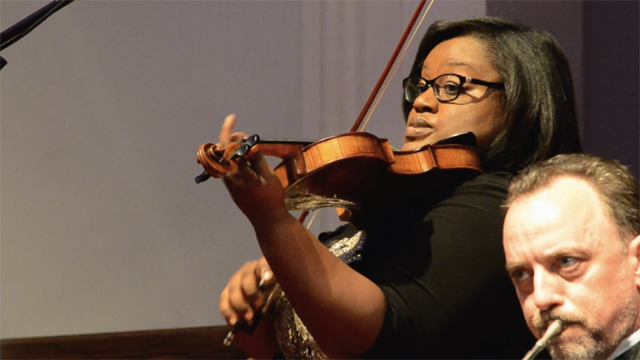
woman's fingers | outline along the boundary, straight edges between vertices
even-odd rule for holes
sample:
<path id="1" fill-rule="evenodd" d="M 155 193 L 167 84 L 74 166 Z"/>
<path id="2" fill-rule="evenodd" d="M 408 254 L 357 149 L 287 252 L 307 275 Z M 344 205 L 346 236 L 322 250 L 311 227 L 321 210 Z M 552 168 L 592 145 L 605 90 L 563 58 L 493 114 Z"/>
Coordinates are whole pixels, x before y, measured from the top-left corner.
<path id="1" fill-rule="evenodd" d="M 221 314 L 222 314 L 226 321 L 229 326 L 233 326 L 237 322 L 238 316 L 236 312 L 231 308 L 229 300 L 229 288 L 225 287 L 222 292 L 219 299 L 219 310 Z"/>
<path id="2" fill-rule="evenodd" d="M 242 132 L 233 132 L 231 135 L 230 140 L 231 138 L 231 142 L 236 142 L 240 140 L 248 138 L 248 136 L 246 133 Z"/>
<path id="3" fill-rule="evenodd" d="M 274 175 L 273 171 L 268 163 L 264 157 L 262 153 L 259 152 L 256 148 L 252 148 L 247 157 L 252 168 L 255 173 L 259 176 L 265 177 Z"/>
<path id="4" fill-rule="evenodd" d="M 236 122 L 236 118 L 235 114 L 229 114 L 225 119 L 221 128 L 219 135 L 219 141 L 217 145 L 222 148 L 226 148 L 230 143 L 245 139 L 248 137 L 246 133 L 242 132 L 233 132 Z"/>
<path id="5" fill-rule="evenodd" d="M 259 309 L 265 300 L 260 287 L 260 277 L 256 274 L 260 273 L 256 269 L 262 264 L 267 262 L 253 261 L 247 263 L 232 276 L 227 285 L 221 294 L 220 299 L 219 309 L 229 325 L 233 325 L 238 321 L 251 321 L 255 313 L 255 309 Z"/>
<path id="6" fill-rule="evenodd" d="M 262 306 L 264 301 L 264 297 L 260 287 L 259 279 L 254 275 L 256 273 L 252 270 L 251 274 L 248 274 L 242 278 L 242 284 L 241 284 L 245 298 L 245 300 L 251 307 L 253 311 L 259 311 Z M 246 321 L 250 321 L 255 314 L 247 312 L 244 318 Z"/>
<path id="7" fill-rule="evenodd" d="M 270 285 L 276 281 L 271 270 L 269 265 L 263 256 L 260 260 L 259 258 L 256 268 L 256 277 L 260 279 L 263 285 Z"/>
<path id="8" fill-rule="evenodd" d="M 232 141 L 232 135 L 234 127 L 236 122 L 236 118 L 235 114 L 229 114 L 225 119 L 221 128 L 219 136 L 219 141 L 218 145 L 223 148 L 228 146 L 228 144 Z"/>

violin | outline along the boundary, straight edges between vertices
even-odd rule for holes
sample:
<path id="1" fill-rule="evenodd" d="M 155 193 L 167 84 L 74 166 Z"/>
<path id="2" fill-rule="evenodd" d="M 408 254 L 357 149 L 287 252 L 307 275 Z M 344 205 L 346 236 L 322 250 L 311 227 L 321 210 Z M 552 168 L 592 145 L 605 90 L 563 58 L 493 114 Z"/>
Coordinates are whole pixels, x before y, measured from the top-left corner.
<path id="1" fill-rule="evenodd" d="M 195 179 L 200 183 L 210 177 L 219 178 L 235 168 L 237 160 L 251 151 L 260 151 L 263 155 L 277 157 L 282 161 L 273 169 L 285 189 L 285 204 L 289 210 L 311 211 L 323 207 L 337 207 L 349 210 L 341 215 L 341 221 L 352 221 L 354 213 L 365 214 L 381 204 L 390 202 L 401 194 L 401 189 L 423 188 L 425 183 L 434 186 L 438 182 L 449 181 L 452 177 L 472 176 L 482 172 L 480 160 L 475 148 L 475 136 L 471 133 L 460 134 L 443 140 L 433 145 L 427 145 L 414 151 L 393 151 L 387 140 L 365 132 L 352 132 L 326 138 L 312 143 L 299 141 L 261 141 L 257 135 L 253 135 L 243 141 L 231 144 L 224 149 L 210 143 L 199 146 L 197 160 L 206 171 Z"/>

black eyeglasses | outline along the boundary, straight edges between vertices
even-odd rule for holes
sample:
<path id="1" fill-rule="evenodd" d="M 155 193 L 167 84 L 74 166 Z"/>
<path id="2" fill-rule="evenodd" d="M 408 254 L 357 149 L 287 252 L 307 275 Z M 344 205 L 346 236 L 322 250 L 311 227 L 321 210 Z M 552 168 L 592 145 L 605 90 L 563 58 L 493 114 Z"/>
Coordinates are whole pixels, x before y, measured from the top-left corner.
<path id="1" fill-rule="evenodd" d="M 412 104 L 421 94 L 425 92 L 432 86 L 436 98 L 440 103 L 449 102 L 457 99 L 463 90 L 463 84 L 468 83 L 476 84 L 499 89 L 504 89 L 504 84 L 500 83 L 489 82 L 455 74 L 443 74 L 431 80 L 427 80 L 419 76 L 409 77 L 403 80 L 403 84 L 405 99 Z"/>

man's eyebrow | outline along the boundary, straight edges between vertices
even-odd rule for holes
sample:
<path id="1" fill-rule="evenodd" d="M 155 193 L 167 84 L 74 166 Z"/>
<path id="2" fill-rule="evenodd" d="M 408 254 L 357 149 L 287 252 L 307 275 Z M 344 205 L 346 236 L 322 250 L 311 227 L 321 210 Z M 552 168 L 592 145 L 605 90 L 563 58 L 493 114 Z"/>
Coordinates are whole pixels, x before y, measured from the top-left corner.
<path id="1" fill-rule="evenodd" d="M 563 256 L 575 256 L 587 259 L 591 258 L 591 255 L 586 251 L 582 249 L 570 248 L 560 248 L 551 252 L 543 254 L 546 259 L 556 259 Z M 510 273 L 518 269 L 527 268 L 526 263 L 520 262 L 513 262 L 511 263 L 506 263 L 505 268 L 508 273 Z"/>
<path id="2" fill-rule="evenodd" d="M 523 263 L 509 263 L 505 264 L 505 266 L 506 272 L 510 274 L 512 272 L 517 269 L 520 269 L 525 267 L 525 264 Z"/>
<path id="3" fill-rule="evenodd" d="M 549 252 L 543 255 L 547 258 L 556 258 L 564 256 L 575 256 L 589 258 L 591 257 L 588 251 L 584 249 L 576 247 L 562 247 Z"/>

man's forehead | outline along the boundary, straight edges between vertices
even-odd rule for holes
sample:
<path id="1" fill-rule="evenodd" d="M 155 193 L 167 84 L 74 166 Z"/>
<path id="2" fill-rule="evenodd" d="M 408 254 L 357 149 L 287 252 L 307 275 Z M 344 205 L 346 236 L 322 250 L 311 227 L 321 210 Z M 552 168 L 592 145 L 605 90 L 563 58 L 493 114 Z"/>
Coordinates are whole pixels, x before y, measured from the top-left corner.
<path id="1" fill-rule="evenodd" d="M 560 208 L 559 204 L 555 202 L 548 198 L 543 198 L 536 200 L 532 201 L 529 205 L 528 214 L 529 219 L 535 222 L 540 222 L 547 223 L 552 222 L 557 219 L 560 215 L 561 208 Z"/>
<path id="2" fill-rule="evenodd" d="M 581 218 L 592 215 L 584 213 L 584 201 L 590 202 L 588 192 L 591 188 L 583 181 L 571 178 L 567 179 L 558 178 L 541 188 L 517 198 L 511 205 L 506 215 L 504 226 L 504 238 L 505 246 L 508 246 L 510 242 L 519 240 L 525 242 L 544 237 L 548 237 L 553 235 L 558 236 L 572 226 L 581 227 L 572 223 L 585 219 Z"/>
<path id="3" fill-rule="evenodd" d="M 555 180 L 543 188 L 535 192 L 516 199 L 508 211 L 504 226 L 504 246 L 508 257 L 521 252 L 534 251 L 540 255 L 566 252 L 570 249 L 585 249 L 603 246 L 602 239 L 604 233 L 616 228 L 606 216 L 604 206 L 595 190 L 583 180 L 572 177 L 565 177 Z"/>
<path id="4" fill-rule="evenodd" d="M 544 186 L 531 193 L 524 195 L 514 200 L 508 212 L 525 212 L 530 221 L 537 220 L 544 222 L 552 221 L 557 218 L 570 215 L 574 216 L 578 213 L 586 215 L 593 214 L 593 211 L 602 208 L 602 203 L 599 196 L 592 186 L 582 179 L 570 176 L 561 176 L 551 181 Z"/>

